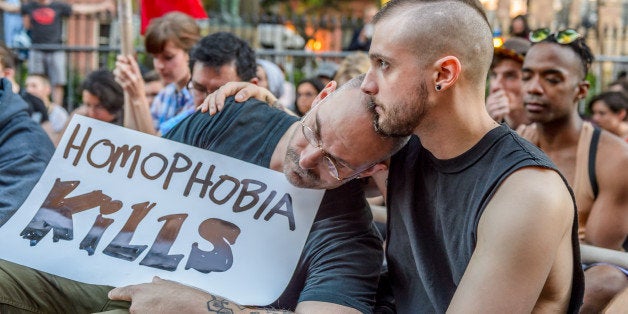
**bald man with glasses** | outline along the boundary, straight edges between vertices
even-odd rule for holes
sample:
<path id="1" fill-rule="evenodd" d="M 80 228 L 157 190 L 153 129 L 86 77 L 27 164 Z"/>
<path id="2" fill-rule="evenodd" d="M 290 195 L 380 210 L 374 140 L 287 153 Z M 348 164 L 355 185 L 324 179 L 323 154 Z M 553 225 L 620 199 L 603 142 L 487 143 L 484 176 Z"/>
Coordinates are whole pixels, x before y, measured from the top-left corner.
<path id="1" fill-rule="evenodd" d="M 165 134 L 166 138 L 213 151 L 283 172 L 292 184 L 302 187 L 327 189 L 294 275 L 286 290 L 278 300 L 257 312 L 263 313 L 265 308 L 310 313 L 372 313 L 378 281 L 383 259 L 382 242 L 372 223 L 372 217 L 364 196 L 363 183 L 352 179 L 359 176 L 368 176 L 387 167 L 378 161 L 387 159 L 405 144 L 406 138 L 383 137 L 376 134 L 371 122 L 372 116 L 367 109 L 365 95 L 360 92 L 361 76 L 347 83 L 337 90 L 335 82 L 330 82 L 314 101 L 315 107 L 301 120 L 263 102 L 250 100 L 241 105 L 226 105 L 224 110 L 213 116 L 199 112 L 193 114 Z M 222 298 L 168 281 L 159 280 L 152 283 L 119 288 L 112 291 L 109 296 L 115 300 L 130 300 L 134 309 L 149 312 L 157 308 L 189 312 L 199 309 L 213 300 L 219 300 L 223 311 L 243 308 Z M 346 153 L 358 148 L 371 147 L 359 155 Z M 168 294 L 176 289 L 177 299 Z M 229 98 L 226 103 L 233 103 L 235 98 Z M 338 156 L 352 156 L 349 160 Z M 149 299 L 156 302 L 144 302 Z"/>

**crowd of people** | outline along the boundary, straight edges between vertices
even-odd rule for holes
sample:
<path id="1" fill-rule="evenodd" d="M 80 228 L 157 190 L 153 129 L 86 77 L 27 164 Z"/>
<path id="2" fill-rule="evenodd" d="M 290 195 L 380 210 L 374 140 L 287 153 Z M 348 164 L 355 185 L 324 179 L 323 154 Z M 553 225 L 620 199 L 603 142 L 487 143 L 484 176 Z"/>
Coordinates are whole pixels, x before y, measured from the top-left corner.
<path id="1" fill-rule="evenodd" d="M 365 9 L 368 22 L 354 34 L 355 51 L 340 62 L 321 61 L 315 74 L 292 85 L 281 66 L 257 56 L 249 43 L 226 31 L 202 36 L 195 19 L 176 11 L 150 21 L 143 41 L 153 62 L 153 70 L 143 70 L 134 56 L 118 55 L 114 68 L 92 71 L 81 84 L 83 105 L 68 114 L 54 92 L 60 82 L 33 67 L 21 89 L 15 77 L 13 51 L 0 46 L 0 227 L 11 218 L 43 172 L 72 115 L 78 114 L 219 153 L 284 173 L 288 181 L 296 186 L 326 190 L 299 261 L 287 288 L 274 303 L 245 305 L 172 281 L 156 278 L 151 282 L 116 288 L 78 282 L 0 259 L 0 313 L 19 311 L 50 312 L 97 312 L 125 310 L 142 313 L 216 311 L 374 313 L 516 312 L 621 313 L 628 309 L 628 180 L 622 171 L 628 164 L 628 81 L 623 76 L 598 95 L 591 95 L 587 77 L 594 57 L 583 36 L 575 30 L 529 29 L 524 15 L 514 18 L 510 38 L 494 47 L 491 28 L 481 3 L 476 0 L 390 0 L 382 9 Z M 90 7 L 59 6 L 60 17 L 77 10 L 107 10 L 112 4 L 108 0 Z M 0 8 L 30 14 L 33 8 L 8 7 L 2 2 Z M 39 0 L 32 7 L 50 5 L 50 0 Z M 379 205 L 387 207 L 384 214 L 371 210 Z M 578 111 L 588 97 L 585 114 Z"/>

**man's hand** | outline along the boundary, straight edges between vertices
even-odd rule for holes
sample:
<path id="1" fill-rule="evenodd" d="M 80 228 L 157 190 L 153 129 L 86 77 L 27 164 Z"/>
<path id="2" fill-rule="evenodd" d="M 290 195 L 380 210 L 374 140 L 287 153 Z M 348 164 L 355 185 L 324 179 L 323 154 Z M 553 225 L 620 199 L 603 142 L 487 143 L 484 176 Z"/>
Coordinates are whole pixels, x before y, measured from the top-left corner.
<path id="1" fill-rule="evenodd" d="M 234 303 L 211 295 L 200 290 L 171 281 L 162 279 L 158 277 L 154 277 L 151 283 L 140 284 L 116 288 L 110 291 L 108 295 L 111 300 L 122 300 L 131 302 L 131 306 L 129 310 L 132 313 L 208 313 L 209 306 L 215 307 L 215 302 L 222 301 L 221 305 L 226 302 L 232 306 L 238 306 Z"/>
<path id="2" fill-rule="evenodd" d="M 277 101 L 277 98 L 268 90 L 264 88 L 248 82 L 229 82 L 221 87 L 217 90 L 206 97 L 202 104 L 199 107 L 201 111 L 205 113 L 209 111 L 209 115 L 213 115 L 220 111 L 224 108 L 224 102 L 227 97 L 235 95 L 235 102 L 243 102 L 251 98 L 254 98 L 272 105 Z"/>
<path id="3" fill-rule="evenodd" d="M 486 108 L 490 116 L 496 121 L 500 123 L 504 121 L 510 110 L 510 101 L 505 91 L 501 89 L 489 94 L 486 100 Z"/>

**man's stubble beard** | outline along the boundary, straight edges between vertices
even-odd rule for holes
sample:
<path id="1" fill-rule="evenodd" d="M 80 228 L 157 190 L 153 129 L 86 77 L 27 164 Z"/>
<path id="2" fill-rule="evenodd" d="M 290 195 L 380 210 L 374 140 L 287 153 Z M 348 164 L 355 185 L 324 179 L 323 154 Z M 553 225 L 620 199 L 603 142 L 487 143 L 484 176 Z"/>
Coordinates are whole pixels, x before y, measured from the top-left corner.
<path id="1" fill-rule="evenodd" d="M 368 99 L 368 109 L 373 115 L 373 126 L 376 132 L 380 135 L 390 137 L 403 137 L 411 135 L 422 119 L 425 114 L 426 107 L 428 107 L 428 96 L 427 85 L 424 81 L 419 86 L 418 95 L 411 97 L 412 101 L 403 105 L 399 105 L 384 107 L 377 102 L 373 95 Z M 375 109 L 376 104 L 385 112 L 386 116 L 382 118 Z"/>

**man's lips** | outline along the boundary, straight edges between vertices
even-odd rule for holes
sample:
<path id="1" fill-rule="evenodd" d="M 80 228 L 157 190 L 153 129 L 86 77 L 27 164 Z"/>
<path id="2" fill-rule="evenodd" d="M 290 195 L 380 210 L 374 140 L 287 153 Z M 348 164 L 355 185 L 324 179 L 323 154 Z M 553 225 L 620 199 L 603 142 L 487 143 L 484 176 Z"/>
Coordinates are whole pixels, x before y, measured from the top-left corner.
<path id="1" fill-rule="evenodd" d="M 530 112 L 539 112 L 544 110 L 546 106 L 544 104 L 536 102 L 527 102 L 524 104 L 527 111 Z"/>

